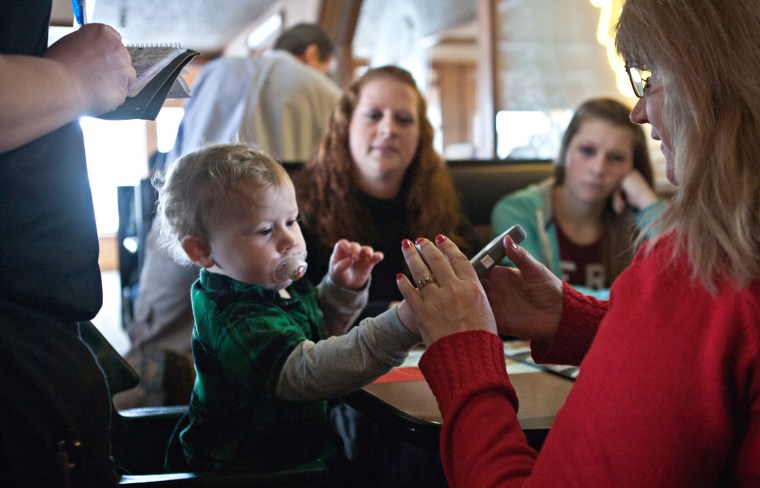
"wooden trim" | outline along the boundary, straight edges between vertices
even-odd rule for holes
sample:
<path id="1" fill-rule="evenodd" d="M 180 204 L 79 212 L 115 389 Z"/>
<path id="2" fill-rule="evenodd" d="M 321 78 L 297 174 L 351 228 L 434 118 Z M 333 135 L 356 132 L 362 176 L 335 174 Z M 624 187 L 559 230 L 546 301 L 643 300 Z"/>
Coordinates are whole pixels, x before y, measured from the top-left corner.
<path id="1" fill-rule="evenodd" d="M 346 87 L 354 78 L 354 66 L 352 48 L 353 40 L 363 0 L 349 0 L 337 1 L 322 0 L 319 8 L 318 23 L 325 31 L 329 33 L 336 45 L 337 51 L 337 67 L 335 73 L 335 79 L 341 86 Z"/>
<path id="2" fill-rule="evenodd" d="M 495 75 L 496 70 L 495 51 L 495 23 L 496 15 L 495 0 L 478 0 L 478 49 L 481 54 L 478 64 L 477 91 L 479 122 L 483 139 L 478 145 L 477 152 L 478 157 L 490 159 L 496 157 L 496 138 L 495 115 L 496 110 Z"/>
<path id="3" fill-rule="evenodd" d="M 99 255 L 99 263 L 101 271 L 119 270 L 118 249 L 117 237 L 113 235 L 107 236 L 99 236 L 99 243 L 100 250 Z"/>

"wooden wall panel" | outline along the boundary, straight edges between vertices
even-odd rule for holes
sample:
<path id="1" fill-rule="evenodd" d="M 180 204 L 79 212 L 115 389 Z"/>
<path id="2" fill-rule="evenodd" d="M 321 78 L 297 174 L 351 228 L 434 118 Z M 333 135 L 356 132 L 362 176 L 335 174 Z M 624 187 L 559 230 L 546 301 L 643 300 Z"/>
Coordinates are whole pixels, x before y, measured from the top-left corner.
<path id="1" fill-rule="evenodd" d="M 436 73 L 442 118 L 443 147 L 458 143 L 474 143 L 473 124 L 477 112 L 476 99 L 476 76 L 477 68 L 475 63 L 434 63 L 433 68 Z"/>

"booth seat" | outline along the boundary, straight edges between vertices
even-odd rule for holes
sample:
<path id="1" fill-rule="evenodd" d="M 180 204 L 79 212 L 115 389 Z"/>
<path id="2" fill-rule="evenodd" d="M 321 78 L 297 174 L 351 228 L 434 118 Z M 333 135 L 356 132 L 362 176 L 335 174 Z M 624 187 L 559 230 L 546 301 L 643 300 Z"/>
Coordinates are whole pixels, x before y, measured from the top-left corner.
<path id="1" fill-rule="evenodd" d="M 503 160 L 489 159 L 468 159 L 466 160 L 447 160 L 447 166 L 460 199 L 462 210 L 475 226 L 481 241 L 486 242 L 491 241 L 490 217 L 491 211 L 496 202 L 503 196 L 554 175 L 554 163 L 550 160 L 507 159 Z M 303 162 L 282 162 L 292 178 L 303 165 Z"/>
<path id="2" fill-rule="evenodd" d="M 447 160 L 450 174 L 459 195 L 462 209 L 474 225 L 481 241 L 485 243 L 491 240 L 491 226 L 490 222 L 491 210 L 498 200 L 505 195 L 552 176 L 554 172 L 554 163 L 550 160 Z"/>

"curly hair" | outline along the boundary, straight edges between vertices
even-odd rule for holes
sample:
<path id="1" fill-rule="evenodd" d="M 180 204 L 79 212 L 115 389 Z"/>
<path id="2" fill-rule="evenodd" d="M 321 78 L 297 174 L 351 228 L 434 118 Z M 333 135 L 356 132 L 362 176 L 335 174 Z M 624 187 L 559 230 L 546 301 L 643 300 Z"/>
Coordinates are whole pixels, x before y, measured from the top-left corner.
<path id="1" fill-rule="evenodd" d="M 396 66 L 384 66 L 369 70 L 345 90 L 330 117 L 316 154 L 296 176 L 296 186 L 302 221 L 312 228 L 326 246 L 331 246 L 341 238 L 362 241 L 370 234 L 367 227 L 368 215 L 358 202 L 357 195 L 358 187 L 353 178 L 353 161 L 349 147 L 349 126 L 363 87 L 378 79 L 398 81 L 412 88 L 417 97 L 420 129 L 420 138 L 412 162 L 407 171 L 403 187 L 408 189 L 405 205 L 409 219 L 411 236 L 432 238 L 439 233 L 444 234 L 466 250 L 467 245 L 457 231 L 461 219 L 458 196 L 447 169 L 445 160 L 433 148 L 434 130 L 427 117 L 426 102 L 410 73 Z"/>
<path id="2" fill-rule="evenodd" d="M 157 217 L 160 227 L 160 244 L 179 264 L 189 264 L 189 260 L 179 244 L 185 236 L 193 235 L 209 241 L 209 223 L 224 218 L 241 206 L 251 204 L 245 190 L 251 183 L 257 187 L 278 187 L 292 183 L 285 169 L 265 152 L 243 143 L 209 145 L 177 159 L 170 167 L 165 177 L 156 174 L 152 182 L 159 191 Z"/>

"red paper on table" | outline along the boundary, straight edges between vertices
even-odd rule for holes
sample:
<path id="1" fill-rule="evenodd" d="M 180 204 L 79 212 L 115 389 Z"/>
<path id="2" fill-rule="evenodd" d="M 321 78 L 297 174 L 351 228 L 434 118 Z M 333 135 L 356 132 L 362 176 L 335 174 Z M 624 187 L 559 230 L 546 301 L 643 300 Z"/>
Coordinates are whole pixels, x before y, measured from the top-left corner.
<path id="1" fill-rule="evenodd" d="M 426 380 L 418 367 L 397 367 L 375 380 L 373 383 L 388 383 L 399 382 L 422 381 Z"/>

